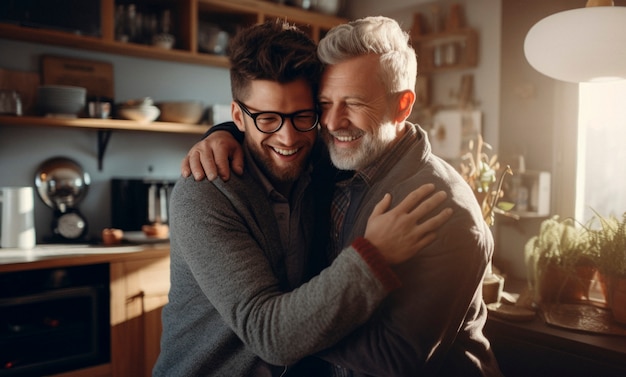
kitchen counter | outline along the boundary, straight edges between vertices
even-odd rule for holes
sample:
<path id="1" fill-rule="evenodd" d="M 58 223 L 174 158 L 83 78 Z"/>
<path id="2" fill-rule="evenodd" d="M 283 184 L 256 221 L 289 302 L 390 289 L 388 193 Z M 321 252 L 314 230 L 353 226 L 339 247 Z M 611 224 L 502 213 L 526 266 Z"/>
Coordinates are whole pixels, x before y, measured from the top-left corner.
<path id="1" fill-rule="evenodd" d="M 0 273 L 5 272 L 45 268 L 60 267 L 112 262 L 165 256 L 169 254 L 169 242 L 161 243 L 139 244 L 126 244 L 111 246 L 102 246 L 67 244 L 50 244 L 38 245 L 34 248 L 29 250 L 0 248 Z"/>
<path id="2" fill-rule="evenodd" d="M 106 338 L 110 346 L 106 359 L 82 366 L 71 364 L 65 359 L 60 367 L 66 368 L 58 371 L 59 365 L 38 364 L 37 375 L 45 375 L 69 377 L 98 376 L 118 377 L 129 376 L 150 376 L 152 368 L 159 354 L 159 344 L 161 333 L 161 310 L 168 300 L 169 282 L 169 258 L 170 246 L 167 241 L 158 243 L 130 244 L 125 243 L 119 246 L 61 245 L 40 245 L 30 250 L 0 248 L 0 277 L 12 275 L 26 276 L 30 272 L 61 269 L 82 268 L 88 269 L 98 265 L 105 266 L 107 272 L 106 305 L 109 310 L 108 315 L 100 316 L 109 324 Z M 49 364 L 57 361 L 48 359 Z"/>
<path id="3" fill-rule="evenodd" d="M 618 335 L 605 335 L 562 328 L 548 325 L 538 314 L 532 321 L 518 322 L 497 318 L 490 313 L 485 329 L 486 334 L 490 341 L 504 375 L 508 377 L 525 376 L 584 376 L 621 377 L 626 376 L 626 336 Z M 506 280 L 505 291 L 519 293 L 525 286 L 525 282 Z"/>

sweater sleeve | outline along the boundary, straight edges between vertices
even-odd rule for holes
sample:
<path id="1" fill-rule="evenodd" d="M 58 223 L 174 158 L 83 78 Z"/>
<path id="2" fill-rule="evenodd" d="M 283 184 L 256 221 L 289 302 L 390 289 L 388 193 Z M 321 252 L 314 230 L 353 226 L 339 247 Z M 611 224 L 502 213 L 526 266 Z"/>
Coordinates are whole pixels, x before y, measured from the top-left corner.
<path id="1" fill-rule="evenodd" d="M 484 319 L 480 304 L 481 299 L 479 286 L 489 253 L 493 245 L 488 231 L 462 218 L 457 209 L 455 218 L 450 220 L 439 232 L 441 236 L 433 243 L 422 250 L 412 259 L 398 267 L 396 271 L 403 285 L 389 296 L 370 320 L 336 345 L 320 354 L 323 359 L 351 370 L 359 375 L 393 377 L 420 375 L 431 375 L 440 366 L 455 342 L 468 347 L 481 347 L 476 340 L 482 338 L 481 330 Z M 480 349 L 460 348 L 453 352 L 467 353 L 484 352 Z"/>
<path id="2" fill-rule="evenodd" d="M 244 137 L 244 133 L 240 130 L 237 127 L 233 122 L 224 122 L 213 126 L 208 129 L 202 137 L 204 139 L 213 133 L 217 131 L 225 131 L 230 133 L 240 144 L 243 143 Z"/>
<path id="3" fill-rule="evenodd" d="M 269 239 L 256 213 L 220 192 L 209 181 L 195 182 L 191 179 L 181 179 L 177 185 L 171 199 L 170 211 L 171 249 L 173 260 L 183 261 L 190 271 L 192 282 L 184 283 L 197 285 L 201 293 L 215 308 L 223 320 L 253 352 L 269 363 L 280 365 L 290 364 L 334 344 L 367 320 L 389 292 L 391 286 L 382 282 L 366 260 L 354 247 L 347 247 L 332 264 L 308 282 L 289 292 L 282 291 L 267 249 L 281 244 Z M 232 185 L 240 181 L 234 177 L 225 184 Z M 372 250 L 360 251 L 372 255 Z"/>
<path id="4" fill-rule="evenodd" d="M 359 236 L 352 244 L 352 246 L 360 255 L 370 268 L 374 274 L 388 291 L 393 291 L 401 286 L 400 280 L 390 267 L 384 260 L 377 248 L 366 239 Z"/>

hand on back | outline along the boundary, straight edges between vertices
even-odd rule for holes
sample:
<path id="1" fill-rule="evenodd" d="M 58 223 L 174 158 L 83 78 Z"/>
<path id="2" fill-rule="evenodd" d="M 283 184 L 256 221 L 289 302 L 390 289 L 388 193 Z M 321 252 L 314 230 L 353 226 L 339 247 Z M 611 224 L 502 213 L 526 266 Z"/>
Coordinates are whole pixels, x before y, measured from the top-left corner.
<path id="1" fill-rule="evenodd" d="M 445 192 L 439 191 L 433 194 L 434 184 L 425 184 L 410 193 L 394 209 L 388 210 L 391 203 L 391 197 L 388 193 L 375 207 L 368 220 L 364 237 L 378 249 L 389 265 L 399 264 L 409 259 L 430 243 L 436 238 L 436 230 L 450 218 L 453 212 L 451 208 L 445 208 L 437 213 L 433 211 L 446 200 L 447 196 Z"/>

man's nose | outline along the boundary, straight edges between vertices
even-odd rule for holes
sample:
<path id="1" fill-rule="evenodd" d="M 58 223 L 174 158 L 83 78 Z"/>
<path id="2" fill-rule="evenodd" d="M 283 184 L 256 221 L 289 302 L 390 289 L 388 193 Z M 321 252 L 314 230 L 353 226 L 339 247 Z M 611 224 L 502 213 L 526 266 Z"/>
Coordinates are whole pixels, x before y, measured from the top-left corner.
<path id="1" fill-rule="evenodd" d="M 276 133 L 284 144 L 289 145 L 295 141 L 301 132 L 297 131 L 292 121 L 289 117 L 286 117 L 280 129 Z"/>
<path id="2" fill-rule="evenodd" d="M 336 130 L 342 127 L 343 113 L 338 106 L 330 106 L 323 109 L 322 114 L 320 120 L 321 126 L 326 128 L 331 131 Z"/>

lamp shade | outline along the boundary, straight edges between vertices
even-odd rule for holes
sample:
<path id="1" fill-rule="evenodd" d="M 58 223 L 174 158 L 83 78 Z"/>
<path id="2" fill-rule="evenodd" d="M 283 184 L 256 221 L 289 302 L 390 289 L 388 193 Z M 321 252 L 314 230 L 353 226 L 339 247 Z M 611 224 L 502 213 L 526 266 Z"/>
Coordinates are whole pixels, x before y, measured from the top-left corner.
<path id="1" fill-rule="evenodd" d="M 559 12 L 541 20 L 530 29 L 525 39 L 524 48 L 525 55 L 530 65 L 538 71 L 548 76 L 559 80 L 578 83 L 583 82 L 602 81 L 626 79 L 626 7 L 604 6 L 595 6 Z"/>

